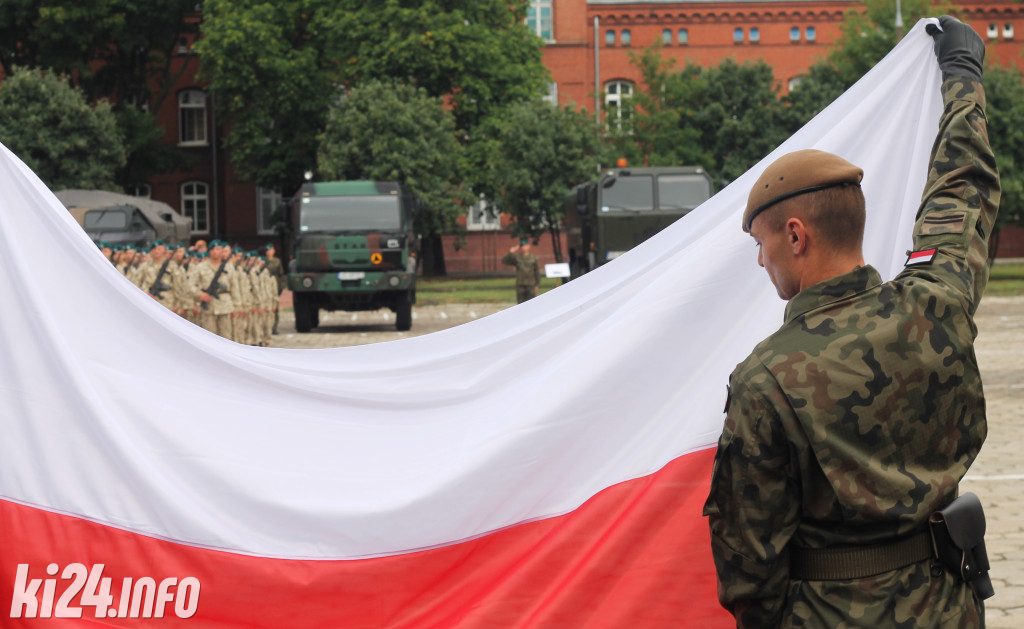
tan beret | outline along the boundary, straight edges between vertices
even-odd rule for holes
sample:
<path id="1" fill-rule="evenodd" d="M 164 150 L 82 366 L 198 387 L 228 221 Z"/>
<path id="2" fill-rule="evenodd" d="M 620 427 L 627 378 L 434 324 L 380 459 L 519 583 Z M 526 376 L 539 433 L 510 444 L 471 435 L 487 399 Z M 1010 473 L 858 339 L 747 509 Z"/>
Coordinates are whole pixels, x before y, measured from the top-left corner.
<path id="1" fill-rule="evenodd" d="M 749 232 L 753 219 L 759 214 L 775 204 L 798 195 L 844 184 L 859 185 L 863 177 L 862 169 L 836 155 L 819 150 L 807 149 L 784 155 L 768 166 L 756 182 L 749 195 L 742 225 L 744 232 Z"/>

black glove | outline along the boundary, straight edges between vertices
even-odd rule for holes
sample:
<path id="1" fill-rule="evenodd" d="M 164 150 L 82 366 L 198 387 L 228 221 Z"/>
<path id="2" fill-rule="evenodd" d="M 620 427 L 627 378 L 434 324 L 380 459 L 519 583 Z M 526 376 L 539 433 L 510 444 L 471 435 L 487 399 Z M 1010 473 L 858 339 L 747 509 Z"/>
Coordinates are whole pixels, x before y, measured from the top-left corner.
<path id="1" fill-rule="evenodd" d="M 940 30 L 932 24 L 927 25 L 926 31 L 935 40 L 934 49 L 944 80 L 953 76 L 958 76 L 981 81 L 985 47 L 983 40 L 972 28 L 953 17 L 945 15 L 939 18 Z"/>

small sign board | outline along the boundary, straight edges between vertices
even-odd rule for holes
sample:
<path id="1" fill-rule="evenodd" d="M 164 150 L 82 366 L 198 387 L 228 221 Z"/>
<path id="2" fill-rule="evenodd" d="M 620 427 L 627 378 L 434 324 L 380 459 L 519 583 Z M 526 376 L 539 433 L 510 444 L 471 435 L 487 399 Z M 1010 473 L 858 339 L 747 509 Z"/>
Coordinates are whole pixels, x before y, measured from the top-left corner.
<path id="1" fill-rule="evenodd" d="M 556 263 L 552 264 L 545 264 L 545 276 L 549 278 L 566 278 L 570 277 L 570 268 L 569 263 Z"/>

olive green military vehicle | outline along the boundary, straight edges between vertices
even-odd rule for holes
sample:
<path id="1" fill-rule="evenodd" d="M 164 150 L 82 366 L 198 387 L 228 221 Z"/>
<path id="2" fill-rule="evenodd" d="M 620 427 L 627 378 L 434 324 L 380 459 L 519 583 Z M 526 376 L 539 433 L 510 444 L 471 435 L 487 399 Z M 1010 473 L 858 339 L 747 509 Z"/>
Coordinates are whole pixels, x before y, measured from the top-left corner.
<path id="1" fill-rule="evenodd" d="M 61 201 L 94 242 L 106 242 L 112 244 L 129 244 L 135 246 L 147 246 L 157 238 L 168 244 L 188 244 L 191 231 L 191 219 L 182 216 L 169 205 L 155 200 L 99 190 L 68 189 L 55 192 L 55 196 Z"/>
<path id="2" fill-rule="evenodd" d="M 702 168 L 691 166 L 624 168 L 607 171 L 596 180 L 577 185 L 565 199 L 566 229 L 571 277 L 577 277 L 614 259 L 661 231 L 711 197 L 713 193 L 712 180 Z"/>
<path id="3" fill-rule="evenodd" d="M 288 285 L 292 292 L 297 332 L 304 333 L 318 326 L 320 310 L 366 311 L 388 308 L 395 313 L 397 330 L 409 330 L 412 323 L 412 308 L 416 298 L 416 259 L 418 241 L 413 231 L 414 216 L 422 209 L 422 201 L 401 185 L 394 182 L 346 181 L 305 183 L 289 203 L 288 212 L 294 236 L 292 251 L 293 258 L 289 263 Z"/>

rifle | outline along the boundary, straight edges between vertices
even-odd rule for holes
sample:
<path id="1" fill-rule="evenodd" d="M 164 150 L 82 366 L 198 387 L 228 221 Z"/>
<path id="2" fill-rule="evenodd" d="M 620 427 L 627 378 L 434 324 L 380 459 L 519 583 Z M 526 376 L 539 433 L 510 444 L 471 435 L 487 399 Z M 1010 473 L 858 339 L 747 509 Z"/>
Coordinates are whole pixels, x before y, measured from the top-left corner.
<path id="1" fill-rule="evenodd" d="M 221 263 L 218 269 L 212 279 L 209 286 L 204 291 L 214 299 L 219 298 L 220 291 L 228 289 L 226 286 L 218 282 L 220 276 L 224 272 L 227 261 L 225 258 Z M 210 302 L 201 302 L 201 308 L 207 310 Z"/>
<path id="2" fill-rule="evenodd" d="M 153 296 L 160 299 L 164 291 L 171 289 L 171 286 L 168 285 L 161 282 L 162 278 L 166 272 L 170 259 L 170 257 L 164 261 L 161 267 L 156 278 L 150 287 L 148 292 Z"/>

